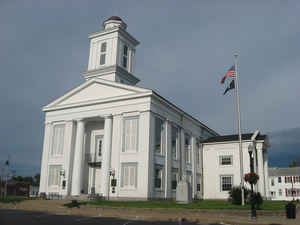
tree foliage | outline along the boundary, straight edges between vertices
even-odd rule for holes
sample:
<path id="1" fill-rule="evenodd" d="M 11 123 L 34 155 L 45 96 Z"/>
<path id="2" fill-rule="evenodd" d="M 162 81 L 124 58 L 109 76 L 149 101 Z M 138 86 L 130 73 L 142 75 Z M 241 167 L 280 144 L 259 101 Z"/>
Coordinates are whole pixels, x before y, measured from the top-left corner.
<path id="1" fill-rule="evenodd" d="M 297 164 L 296 160 L 294 160 L 287 166 L 290 167 L 296 167 L 297 165 Z"/>
<path id="2" fill-rule="evenodd" d="M 13 181 L 21 182 L 25 182 L 30 184 L 31 185 L 35 186 L 39 186 L 40 180 L 40 174 L 36 174 L 36 175 L 32 177 L 30 176 L 24 176 L 26 177 L 21 176 L 17 176 L 12 178 Z"/>

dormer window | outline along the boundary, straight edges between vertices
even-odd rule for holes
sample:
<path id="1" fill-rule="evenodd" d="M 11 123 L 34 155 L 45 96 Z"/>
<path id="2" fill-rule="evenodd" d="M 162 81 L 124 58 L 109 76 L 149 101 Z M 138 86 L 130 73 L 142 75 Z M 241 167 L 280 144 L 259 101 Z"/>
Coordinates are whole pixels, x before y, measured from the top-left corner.
<path id="1" fill-rule="evenodd" d="M 100 60 L 100 65 L 104 65 L 106 60 L 106 57 L 107 43 L 105 42 L 101 44 Z"/>
<path id="2" fill-rule="evenodd" d="M 128 64 L 128 46 L 124 45 L 123 50 L 122 65 L 124 68 L 127 68 Z"/>

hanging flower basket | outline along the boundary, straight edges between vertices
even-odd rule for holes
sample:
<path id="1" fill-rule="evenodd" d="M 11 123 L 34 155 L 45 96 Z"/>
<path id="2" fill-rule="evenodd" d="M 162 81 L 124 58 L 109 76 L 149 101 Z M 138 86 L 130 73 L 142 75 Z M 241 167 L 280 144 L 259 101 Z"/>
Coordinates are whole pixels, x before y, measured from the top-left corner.
<path id="1" fill-rule="evenodd" d="M 251 184 L 254 184 L 255 185 L 259 179 L 259 176 L 255 173 L 247 173 L 246 175 L 245 173 L 244 179 L 245 181 Z"/>

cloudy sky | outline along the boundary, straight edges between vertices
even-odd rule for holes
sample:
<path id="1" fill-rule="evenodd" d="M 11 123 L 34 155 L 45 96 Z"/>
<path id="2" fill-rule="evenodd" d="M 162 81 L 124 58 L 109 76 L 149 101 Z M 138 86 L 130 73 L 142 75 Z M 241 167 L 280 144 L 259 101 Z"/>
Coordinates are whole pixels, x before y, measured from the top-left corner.
<path id="1" fill-rule="evenodd" d="M 300 64 L 300 1 L 236 1 L 198 1 L 194 0 L 186 1 L 143 1 L 139 0 L 133 1 L 75 1 L 54 0 L 48 1 L 28 0 L 24 1 L 10 0 L 0 0 L 0 69 L 1 73 L 0 90 L 0 122 L 1 126 L 0 141 L 0 165 L 9 155 L 18 174 L 32 174 L 39 171 L 43 138 L 44 115 L 40 108 L 84 81 L 79 73 L 87 70 L 89 45 L 88 34 L 102 29 L 102 22 L 111 15 L 119 15 L 128 25 L 127 30 L 141 42 L 137 49 L 136 76 L 142 80 L 138 86 L 152 88 L 221 134 L 231 134 L 236 132 L 236 113 L 234 91 L 223 97 L 225 87 L 220 84 L 221 77 L 233 63 L 233 54 L 238 52 L 239 58 L 242 126 L 243 132 L 252 132 L 258 128 L 264 133 L 270 134 L 271 140 L 270 157 L 272 166 L 283 166 L 300 153 L 300 106 L 299 102 Z M 283 154 L 287 159 L 282 159 Z"/>

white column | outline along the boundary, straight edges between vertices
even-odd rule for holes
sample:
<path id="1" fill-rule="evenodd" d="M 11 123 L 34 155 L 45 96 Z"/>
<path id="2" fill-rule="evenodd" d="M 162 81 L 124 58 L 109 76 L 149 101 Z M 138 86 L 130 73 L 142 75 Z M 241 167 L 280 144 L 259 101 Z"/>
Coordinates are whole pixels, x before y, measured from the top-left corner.
<path id="1" fill-rule="evenodd" d="M 263 162 L 263 150 L 259 148 L 257 150 L 257 155 L 258 163 L 257 161 L 258 171 L 259 178 L 258 183 L 258 190 L 263 197 L 264 195 L 264 175 L 263 171 L 264 167 Z"/>
<path id="2" fill-rule="evenodd" d="M 172 127 L 170 121 L 166 120 L 166 131 L 165 140 L 166 142 L 165 147 L 166 151 L 165 162 L 165 197 L 166 199 L 170 199 L 172 196 L 172 189 L 171 185 L 172 173 L 172 154 L 171 143 L 171 139 Z"/>
<path id="3" fill-rule="evenodd" d="M 265 193 L 265 197 L 269 197 L 269 181 L 268 177 L 269 179 L 268 172 L 268 159 L 267 150 L 265 149 L 263 153 L 264 163 L 264 179 Z"/>
<path id="4" fill-rule="evenodd" d="M 181 147 L 180 145 L 181 153 L 180 151 L 181 155 L 180 156 L 181 160 L 180 163 L 181 161 L 180 167 L 181 165 L 181 180 L 187 181 L 187 177 L 186 164 L 186 159 L 185 154 L 186 156 L 185 141 L 185 133 L 183 128 L 181 128 L 180 131 L 180 135 L 181 141 L 180 139 Z"/>
<path id="5" fill-rule="evenodd" d="M 45 192 L 47 191 L 47 187 L 48 169 L 48 157 L 50 149 L 49 149 L 51 138 L 51 133 L 52 125 L 50 122 L 46 122 L 48 123 L 45 123 L 44 140 L 43 146 L 42 161 L 41 165 L 40 182 L 39 193 Z"/>
<path id="6" fill-rule="evenodd" d="M 76 196 L 80 195 L 82 187 L 83 164 L 84 160 L 84 149 L 83 144 L 84 144 L 85 124 L 83 120 L 84 119 L 81 119 L 77 120 L 77 128 L 75 144 L 74 160 L 72 178 L 72 186 L 71 195 Z"/>
<path id="7" fill-rule="evenodd" d="M 196 151 L 198 151 L 196 143 L 197 141 L 195 137 L 194 136 L 190 137 L 192 138 L 192 168 L 192 198 L 195 198 L 196 194 L 197 178 L 197 172 L 196 155 Z"/>
<path id="8" fill-rule="evenodd" d="M 113 123 L 112 115 L 107 115 L 109 116 L 105 116 L 104 131 L 104 142 L 102 166 L 103 172 L 102 171 L 103 181 L 103 185 L 101 186 L 102 192 L 104 196 L 108 197 L 109 193 L 109 181 L 110 183 L 109 171 L 111 163 L 111 156 L 112 136 L 112 121 Z"/>
<path id="9" fill-rule="evenodd" d="M 144 168 L 147 169 L 148 169 L 148 192 L 147 190 L 148 199 L 152 199 L 154 196 L 154 189 L 155 191 L 154 184 L 154 164 L 155 156 L 154 158 L 155 152 L 154 153 L 155 145 L 154 147 L 155 139 L 155 118 L 153 114 L 154 113 L 149 113 L 149 142 L 148 147 L 149 145 L 148 152 L 148 161 L 147 159 L 148 164 L 148 168 Z"/>
<path id="10" fill-rule="evenodd" d="M 71 194 L 72 171 L 73 169 L 74 145 L 74 132 L 75 124 L 73 120 L 69 120 L 71 121 L 66 121 L 64 142 L 64 149 L 65 149 L 64 153 L 64 157 L 65 163 L 64 162 L 65 168 L 64 166 L 65 174 L 64 180 L 66 180 L 66 186 L 64 192 L 64 194 L 69 195 Z"/>

